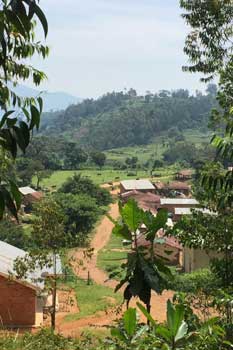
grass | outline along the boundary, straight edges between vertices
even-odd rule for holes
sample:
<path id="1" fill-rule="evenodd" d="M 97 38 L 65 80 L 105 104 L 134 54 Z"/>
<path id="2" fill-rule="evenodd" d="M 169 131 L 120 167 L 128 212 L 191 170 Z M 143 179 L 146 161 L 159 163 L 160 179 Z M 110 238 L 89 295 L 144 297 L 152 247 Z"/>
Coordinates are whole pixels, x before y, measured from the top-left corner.
<path id="1" fill-rule="evenodd" d="M 67 179 L 75 174 L 75 173 L 80 174 L 85 177 L 85 176 L 91 179 L 94 183 L 98 184 L 102 184 L 110 182 L 119 181 L 126 179 L 145 178 L 149 178 L 151 173 L 147 170 L 138 170 L 134 176 L 128 176 L 128 171 L 108 169 L 99 170 L 93 169 L 84 169 L 86 170 L 60 171 L 56 171 L 52 174 L 50 178 L 45 179 L 41 182 L 41 186 L 45 188 L 49 188 L 55 190 L 61 186 Z M 155 180 L 167 181 L 170 180 L 177 168 L 173 167 L 167 167 L 159 170 L 159 176 L 154 179 Z"/>
<path id="2" fill-rule="evenodd" d="M 167 133 L 163 136 L 159 136 L 154 139 L 153 142 L 147 145 L 136 146 L 130 147 L 126 147 L 109 150 L 105 152 L 108 160 L 124 162 L 127 157 L 131 157 L 136 156 L 138 159 L 139 164 L 143 164 L 152 158 L 161 159 L 163 154 L 167 148 L 163 146 L 163 137 L 168 141 Z M 200 132 L 199 130 L 195 130 L 191 129 L 192 130 L 187 130 L 183 132 L 183 134 L 187 142 L 194 143 L 199 146 L 203 143 L 207 143 L 209 135 L 205 133 Z"/>
<path id="3" fill-rule="evenodd" d="M 122 295 L 119 293 L 114 293 L 113 289 L 105 286 L 95 284 L 87 285 L 86 281 L 79 279 L 75 282 L 69 282 L 69 286 L 74 289 L 76 294 L 78 305 L 80 311 L 77 313 L 68 315 L 65 317 L 65 321 L 73 321 L 78 320 L 84 318 L 88 316 L 94 315 L 102 311 L 107 311 L 110 307 L 119 305 L 122 301 Z"/>
<path id="4" fill-rule="evenodd" d="M 90 178 L 94 183 L 99 184 L 118 181 L 125 179 L 146 178 L 150 178 L 150 169 L 139 169 L 134 176 L 127 176 L 130 170 L 116 170 L 104 168 L 102 170 L 90 168 L 91 169 L 77 170 L 68 170 L 56 171 L 48 178 L 44 179 L 41 183 L 42 187 L 55 190 L 61 186 L 67 179 L 75 174 L 81 173 L 82 176 Z M 157 159 L 161 159 L 163 154 L 167 148 L 162 145 L 163 135 L 155 138 L 153 143 L 147 145 L 127 147 L 109 150 L 105 152 L 108 161 L 117 160 L 124 163 L 126 158 L 129 157 L 137 156 L 139 165 L 141 166 L 149 160 L 157 158 Z M 188 130 L 183 133 L 187 141 L 194 143 L 198 146 L 208 142 L 208 135 L 194 130 Z M 167 181 L 171 180 L 173 175 L 179 168 L 175 166 L 167 166 L 164 168 L 158 169 L 156 178 L 153 180 Z M 35 178 L 33 181 L 35 185 Z M 135 170 L 133 170 L 134 174 Z"/>
<path id="5" fill-rule="evenodd" d="M 119 267 L 124 261 L 127 257 L 127 252 L 129 248 L 122 245 L 122 238 L 116 236 L 112 234 L 110 239 L 108 243 L 103 249 L 98 252 L 97 261 L 97 266 L 108 273 L 110 273 L 118 269 L 119 269 Z M 119 276 L 116 276 L 116 279 L 120 279 L 122 276 L 120 273 Z"/>

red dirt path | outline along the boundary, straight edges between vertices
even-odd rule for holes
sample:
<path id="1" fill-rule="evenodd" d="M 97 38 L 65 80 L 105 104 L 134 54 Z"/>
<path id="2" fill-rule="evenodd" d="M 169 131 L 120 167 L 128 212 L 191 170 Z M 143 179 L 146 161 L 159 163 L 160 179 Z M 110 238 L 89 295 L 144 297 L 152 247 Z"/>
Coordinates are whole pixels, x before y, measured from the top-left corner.
<path id="1" fill-rule="evenodd" d="M 117 283 L 115 280 L 108 280 L 108 275 L 102 270 L 97 267 L 97 254 L 109 241 L 114 224 L 105 216 L 97 227 L 95 234 L 90 245 L 94 249 L 93 252 L 92 259 L 84 260 L 84 264 L 81 269 L 78 260 L 83 261 L 83 256 L 84 250 L 82 249 L 76 250 L 71 253 L 74 259 L 74 270 L 77 275 L 82 278 L 87 279 L 87 275 L 89 270 L 91 279 L 96 283 L 110 287 L 114 289 Z M 111 310 L 107 313 L 103 312 L 97 314 L 86 318 L 71 322 L 64 322 L 63 319 L 65 315 L 59 314 L 57 320 L 58 330 L 65 335 L 74 336 L 79 335 L 82 329 L 89 326 L 100 327 L 106 326 L 112 324 L 114 320 L 120 317 L 124 309 L 116 316 L 116 310 Z M 164 321 L 166 317 L 166 300 L 173 297 L 173 292 L 169 291 L 165 291 L 161 296 L 152 293 L 151 305 L 152 305 L 151 313 L 154 318 L 159 321 Z M 112 218 L 117 219 L 119 215 L 118 204 L 114 203 L 110 207 L 109 213 Z M 136 306 L 136 300 L 132 300 L 131 306 Z"/>

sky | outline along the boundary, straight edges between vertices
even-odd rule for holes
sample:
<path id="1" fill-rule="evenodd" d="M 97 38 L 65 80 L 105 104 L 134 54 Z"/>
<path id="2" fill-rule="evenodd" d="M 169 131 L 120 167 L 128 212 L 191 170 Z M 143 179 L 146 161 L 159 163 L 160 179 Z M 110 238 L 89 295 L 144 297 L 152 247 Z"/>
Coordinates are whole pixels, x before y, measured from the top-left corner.
<path id="1" fill-rule="evenodd" d="M 50 56 L 44 61 L 34 58 L 33 63 L 47 74 L 48 78 L 47 82 L 42 85 L 41 89 L 52 91 L 63 91 L 82 98 L 92 97 L 96 98 L 107 92 L 133 88 L 137 90 L 139 94 L 143 94 L 147 91 L 156 92 L 163 89 L 187 88 L 193 92 L 197 89 L 204 91 L 205 87 L 199 80 L 199 76 L 182 72 L 182 65 L 187 64 L 187 58 L 183 52 L 184 41 L 188 30 L 181 16 L 181 11 L 179 7 L 179 0 L 41 0 L 40 5 L 45 13 L 49 23 L 49 33 L 46 42 L 50 48 Z M 37 32 L 40 38 L 40 31 Z"/>

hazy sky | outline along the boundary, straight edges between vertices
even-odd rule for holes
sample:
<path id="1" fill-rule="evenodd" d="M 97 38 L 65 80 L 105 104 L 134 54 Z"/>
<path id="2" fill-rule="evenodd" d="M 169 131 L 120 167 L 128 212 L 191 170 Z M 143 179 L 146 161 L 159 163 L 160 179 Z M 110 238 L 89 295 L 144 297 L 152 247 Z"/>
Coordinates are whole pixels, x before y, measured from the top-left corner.
<path id="1" fill-rule="evenodd" d="M 133 87 L 141 94 L 148 90 L 153 92 L 163 89 L 187 88 L 193 91 L 204 88 L 197 75 L 183 73 L 181 67 L 187 60 L 183 52 L 184 39 L 187 29 L 180 15 L 179 0 L 41 0 L 41 5 L 48 19 L 49 25 L 49 33 L 47 42 L 51 50 L 50 57 L 43 62 L 35 61 L 38 67 L 43 69 L 48 76 L 48 81 L 42 88 L 54 91 L 64 91 L 80 97 L 96 97 L 106 92 L 116 90 Z"/>

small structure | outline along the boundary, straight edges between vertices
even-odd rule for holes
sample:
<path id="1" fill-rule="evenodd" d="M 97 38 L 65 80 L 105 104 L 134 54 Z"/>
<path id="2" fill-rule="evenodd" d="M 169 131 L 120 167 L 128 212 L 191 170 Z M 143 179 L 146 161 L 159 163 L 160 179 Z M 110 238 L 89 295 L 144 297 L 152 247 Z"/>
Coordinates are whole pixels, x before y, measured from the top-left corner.
<path id="1" fill-rule="evenodd" d="M 144 179 L 139 179 L 141 180 L 124 180 L 120 182 L 120 192 L 121 194 L 126 192 L 136 190 L 136 191 L 145 192 L 149 192 L 153 193 L 155 192 L 155 188 L 152 183 L 148 180 Z"/>
<path id="2" fill-rule="evenodd" d="M 43 197 L 43 193 L 35 190 L 32 188 L 28 186 L 24 187 L 20 187 L 19 190 L 23 197 L 22 203 L 24 207 L 25 211 L 30 211 L 31 209 L 32 204 L 37 201 L 38 201 Z"/>
<path id="3" fill-rule="evenodd" d="M 160 196 L 150 192 L 145 193 L 138 191 L 134 190 L 132 191 L 126 192 L 121 194 L 120 197 L 123 203 L 126 203 L 130 198 L 134 199 L 137 203 L 139 207 L 146 211 L 151 211 L 152 213 L 156 213 L 157 211 L 157 209 L 160 205 Z"/>
<path id="4" fill-rule="evenodd" d="M 194 208 L 198 206 L 199 204 L 199 203 L 196 199 L 192 198 L 161 198 L 160 201 L 160 208 L 166 208 L 170 213 L 174 214 L 175 212 L 175 208 Z"/>
<path id="5" fill-rule="evenodd" d="M 44 275 L 49 276 L 53 275 L 53 270 L 49 266 L 42 269 L 38 267 L 33 272 L 29 273 L 27 279 L 25 280 L 18 279 L 14 277 L 14 262 L 16 258 L 23 258 L 27 253 L 23 250 L 17 248 L 2 241 L 0 241 L 0 317 L 2 326 L 20 328 L 25 328 L 39 327 L 43 325 L 43 309 L 46 303 L 47 298 L 47 294 L 43 295 L 44 285 Z M 60 259 L 57 259 L 57 271 L 61 271 L 61 263 Z"/>
<path id="6" fill-rule="evenodd" d="M 222 255 L 216 252 L 212 251 L 203 250 L 184 247 L 183 252 L 183 266 L 184 272 L 189 273 L 194 271 L 198 269 L 205 268 L 209 267 L 211 259 L 216 258 L 222 258 Z"/>
<path id="7" fill-rule="evenodd" d="M 191 190 L 191 186 L 186 182 L 175 181 L 173 182 L 168 183 L 166 187 L 168 191 L 169 192 L 173 191 L 179 194 L 184 194 L 185 196 L 189 196 Z"/>
<path id="8" fill-rule="evenodd" d="M 167 191 L 167 188 L 166 183 L 159 181 L 157 182 L 156 182 L 153 184 L 155 188 L 155 193 L 162 196 L 166 195 Z"/>
<path id="9" fill-rule="evenodd" d="M 180 181 L 184 181 L 191 180 L 193 175 L 193 171 L 190 169 L 186 169 L 182 170 L 176 173 L 176 180 Z"/>
<path id="10" fill-rule="evenodd" d="M 183 249 L 182 247 L 177 240 L 173 237 L 166 237 L 165 234 L 164 230 L 160 229 L 155 235 L 154 246 L 154 254 L 159 257 L 163 259 L 167 262 L 167 264 L 175 265 L 176 266 L 181 264 L 181 253 Z M 142 246 L 149 249 L 151 245 L 150 241 L 146 240 L 145 236 L 143 232 L 142 232 L 138 235 L 137 244 L 140 246 Z M 159 239 L 164 242 L 159 243 L 155 240 Z"/>

